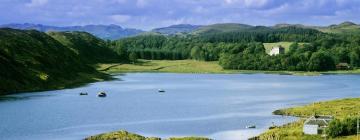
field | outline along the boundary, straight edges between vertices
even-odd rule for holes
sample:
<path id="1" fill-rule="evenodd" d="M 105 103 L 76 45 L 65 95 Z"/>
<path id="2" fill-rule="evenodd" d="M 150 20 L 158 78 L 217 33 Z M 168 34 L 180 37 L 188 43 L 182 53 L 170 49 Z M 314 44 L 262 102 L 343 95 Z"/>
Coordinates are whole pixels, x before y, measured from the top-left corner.
<path id="1" fill-rule="evenodd" d="M 144 72 L 157 72 L 180 73 L 208 73 L 231 74 L 242 73 L 247 74 L 260 73 L 273 74 L 296 75 L 313 76 L 317 76 L 323 74 L 360 74 L 360 69 L 357 70 L 343 71 L 316 72 L 288 71 L 265 71 L 243 70 L 225 70 L 219 65 L 217 61 L 210 62 L 191 60 L 139 60 L 139 62 L 134 64 L 121 64 L 117 63 L 113 64 L 98 64 L 96 67 L 98 70 L 107 73 L 121 73 Z"/>
<path id="2" fill-rule="evenodd" d="M 178 60 L 174 61 L 160 60 L 151 60 L 153 61 L 145 60 L 139 60 L 139 62 L 135 64 L 103 64 L 99 65 L 98 70 L 103 71 L 110 73 L 133 72 L 164 72 L 185 73 L 229 73 L 233 71 L 226 71 L 221 68 L 222 67 L 217 64 L 217 62 L 209 62 L 190 60 Z"/>
<path id="3" fill-rule="evenodd" d="M 356 113 L 360 112 L 360 98 L 345 99 L 329 101 L 319 102 L 311 104 L 304 106 L 285 109 L 278 110 L 274 112 L 274 114 L 281 115 L 297 116 L 304 118 L 308 117 L 312 115 L 316 112 L 316 114 L 323 115 L 331 115 L 338 119 L 343 119 L 348 116 L 352 116 L 359 115 Z M 286 125 L 284 126 L 269 130 L 266 132 L 260 135 L 260 138 L 265 140 L 270 139 L 275 137 L 277 138 L 286 140 L 291 139 L 309 140 L 324 139 L 318 135 L 317 136 L 305 135 L 302 132 L 302 130 L 304 119 L 301 119 L 300 121 Z M 349 136 L 345 137 L 341 137 L 333 138 L 335 140 L 354 140 L 357 136 Z"/>

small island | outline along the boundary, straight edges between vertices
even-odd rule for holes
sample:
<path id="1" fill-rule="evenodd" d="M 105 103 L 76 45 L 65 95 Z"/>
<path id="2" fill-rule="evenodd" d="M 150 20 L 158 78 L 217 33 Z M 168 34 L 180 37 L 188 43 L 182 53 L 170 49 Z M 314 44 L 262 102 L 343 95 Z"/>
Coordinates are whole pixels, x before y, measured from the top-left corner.
<path id="1" fill-rule="evenodd" d="M 199 137 L 181 137 L 177 138 L 173 137 L 166 139 L 164 139 L 156 137 L 145 137 L 140 135 L 127 132 L 128 131 L 121 131 L 113 132 L 109 133 L 101 134 L 95 136 L 91 136 L 87 138 L 84 139 L 87 140 L 211 140 L 211 139 Z"/>

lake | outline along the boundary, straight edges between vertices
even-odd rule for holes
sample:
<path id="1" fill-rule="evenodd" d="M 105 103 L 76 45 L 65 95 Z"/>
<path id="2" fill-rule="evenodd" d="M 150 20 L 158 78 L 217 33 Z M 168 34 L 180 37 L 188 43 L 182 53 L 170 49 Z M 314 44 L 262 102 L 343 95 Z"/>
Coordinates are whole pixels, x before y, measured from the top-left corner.
<path id="1" fill-rule="evenodd" d="M 245 139 L 263 132 L 273 124 L 279 125 L 298 119 L 291 117 L 273 116 L 272 112 L 277 109 L 306 104 L 316 101 L 360 96 L 360 75 L 354 75 L 293 76 L 289 75 L 255 74 L 182 74 L 160 73 L 130 73 L 122 75 L 114 75 L 118 80 L 94 83 L 78 88 L 52 91 L 18 94 L 2 97 L 0 101 L 0 139 L 13 140 L 78 140 L 91 135 L 118 130 L 125 130 L 147 136 L 157 136 L 165 138 L 171 136 L 203 136 L 223 140 L 234 140 Z M 108 92 L 107 98 L 100 98 L 95 95 L 100 91 Z M 246 125 L 256 125 L 257 129 L 246 129 Z M 88 92 L 89 96 L 79 96 L 79 92 Z M 164 89 L 166 93 L 159 93 L 157 89 Z"/>

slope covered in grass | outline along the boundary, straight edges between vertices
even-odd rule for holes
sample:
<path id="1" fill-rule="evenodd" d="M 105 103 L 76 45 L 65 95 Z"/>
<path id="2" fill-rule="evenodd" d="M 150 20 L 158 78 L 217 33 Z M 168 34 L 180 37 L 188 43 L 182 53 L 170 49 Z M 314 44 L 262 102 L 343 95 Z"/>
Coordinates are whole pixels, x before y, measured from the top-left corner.
<path id="1" fill-rule="evenodd" d="M 109 78 L 106 75 L 98 72 L 92 67 L 88 66 L 75 52 L 61 43 L 44 33 L 33 30 L 26 31 L 22 30 L 9 29 L 0 29 L 0 87 L 0 94 L 28 91 L 44 90 L 49 89 L 58 89 L 86 82 L 93 81 L 96 79 L 100 79 Z"/>
<path id="2" fill-rule="evenodd" d="M 89 63 L 104 63 L 117 62 L 120 60 L 118 56 L 114 51 L 107 47 L 107 46 L 106 42 L 88 33 L 84 32 L 49 32 L 48 35 L 49 35 L 74 52 L 77 56 L 79 58 L 84 62 Z"/>
<path id="3" fill-rule="evenodd" d="M 201 27 L 196 30 L 193 31 L 193 34 L 204 34 L 208 33 L 225 32 L 243 31 L 250 28 L 254 26 L 246 25 L 246 24 L 228 23 L 223 23 L 221 24 L 216 24 L 204 26 Z"/>
<path id="4" fill-rule="evenodd" d="M 319 30 L 326 33 L 344 34 L 360 34 L 360 25 L 354 24 L 356 23 L 348 22 L 343 22 L 343 23 L 336 25 L 331 25 L 327 27 L 318 28 L 318 30 Z"/>

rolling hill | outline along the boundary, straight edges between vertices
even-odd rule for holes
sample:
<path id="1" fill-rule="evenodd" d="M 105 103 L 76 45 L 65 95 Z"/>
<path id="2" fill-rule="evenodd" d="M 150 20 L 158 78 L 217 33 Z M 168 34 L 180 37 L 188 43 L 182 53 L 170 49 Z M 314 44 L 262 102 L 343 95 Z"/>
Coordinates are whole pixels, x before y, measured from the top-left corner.
<path id="1" fill-rule="evenodd" d="M 63 27 L 51 26 L 39 24 L 32 24 L 27 23 L 23 24 L 10 24 L 0 25 L 0 28 L 9 28 L 26 30 L 33 29 L 43 32 L 55 31 L 59 32 L 66 31 L 81 31 L 90 33 L 100 38 L 105 39 L 113 40 L 137 35 L 143 32 L 145 32 L 141 30 L 128 28 L 123 28 L 119 26 L 115 25 L 96 25 L 76 26 L 71 26 Z"/>
<path id="2" fill-rule="evenodd" d="M 334 33 L 351 34 L 360 34 L 360 25 L 356 24 L 352 22 L 345 22 L 341 23 L 337 25 L 336 24 L 334 25 L 329 25 L 331 26 L 316 28 L 319 30 L 326 33 Z"/>
<path id="3" fill-rule="evenodd" d="M 209 33 L 224 32 L 228 32 L 243 31 L 253 27 L 254 26 L 244 24 L 230 23 L 224 23 L 222 24 L 215 24 L 211 25 L 203 26 L 192 32 L 194 34 L 205 34 Z"/>
<path id="4" fill-rule="evenodd" d="M 108 47 L 106 46 L 106 42 L 88 33 L 84 32 L 81 32 L 76 31 L 72 32 L 48 32 L 47 34 L 58 41 L 63 45 L 67 47 L 75 53 L 79 59 L 80 59 L 88 64 L 100 63 L 104 63 L 119 62 L 120 60 L 119 56 L 112 50 Z"/>
<path id="5" fill-rule="evenodd" d="M 96 81 L 96 79 L 104 79 L 109 78 L 107 75 L 100 73 L 88 64 L 90 62 L 86 59 L 96 62 L 106 61 L 105 57 L 109 57 L 109 61 L 116 57 L 112 51 L 105 48 L 99 40 L 89 34 L 77 32 L 73 33 L 50 33 L 54 38 L 45 33 L 34 30 L 21 30 L 6 28 L 0 28 L 0 94 L 13 93 L 27 91 L 32 91 L 52 89 L 59 89 L 80 84 L 87 82 Z M 67 36 L 61 39 L 60 38 L 61 36 Z"/>
<path id="6" fill-rule="evenodd" d="M 154 32 L 166 35 L 172 35 L 180 33 L 189 33 L 202 27 L 203 26 L 197 25 L 184 24 L 180 24 L 178 25 L 174 25 L 167 27 L 153 29 L 151 32 Z"/>

